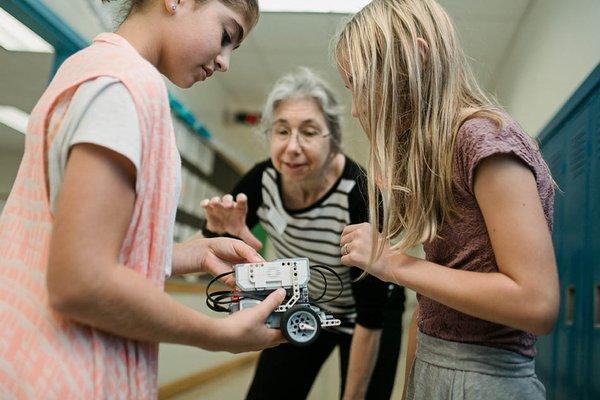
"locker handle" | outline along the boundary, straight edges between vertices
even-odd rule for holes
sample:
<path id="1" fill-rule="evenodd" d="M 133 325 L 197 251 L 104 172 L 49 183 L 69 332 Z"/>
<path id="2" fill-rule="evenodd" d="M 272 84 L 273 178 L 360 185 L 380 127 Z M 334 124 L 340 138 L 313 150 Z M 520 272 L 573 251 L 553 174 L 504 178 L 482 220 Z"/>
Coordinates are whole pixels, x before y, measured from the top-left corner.
<path id="1" fill-rule="evenodd" d="M 573 325 L 574 321 L 575 296 L 575 285 L 570 285 L 566 288 L 565 305 L 565 325 Z"/>
<path id="2" fill-rule="evenodd" d="M 596 283 L 594 287 L 594 316 L 593 327 L 596 329 L 600 329 L 600 283 Z"/>

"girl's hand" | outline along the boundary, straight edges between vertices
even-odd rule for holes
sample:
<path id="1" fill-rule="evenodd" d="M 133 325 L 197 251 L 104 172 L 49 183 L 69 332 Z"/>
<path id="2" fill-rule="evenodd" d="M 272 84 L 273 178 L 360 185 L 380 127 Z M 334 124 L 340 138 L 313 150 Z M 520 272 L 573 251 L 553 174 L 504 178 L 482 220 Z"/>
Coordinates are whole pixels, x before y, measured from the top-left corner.
<path id="1" fill-rule="evenodd" d="M 214 276 L 231 271 L 234 264 L 245 263 L 263 262 L 264 260 L 254 249 L 243 242 L 239 240 L 228 238 L 204 238 L 199 235 L 196 235 L 185 242 L 175 245 L 173 259 L 173 274 L 181 274 L 197 272 L 207 272 Z M 227 276 L 222 281 L 227 285 L 232 287 L 236 284 L 233 276 Z"/>
<path id="2" fill-rule="evenodd" d="M 371 236 L 371 223 L 360 223 L 362 224 L 349 225 L 344 228 L 340 241 L 341 251 L 342 255 L 341 259 L 341 263 L 348 266 L 355 266 L 365 271 L 383 281 L 392 282 L 390 269 L 392 264 L 392 257 L 396 254 L 390 250 L 389 241 L 386 241 L 383 252 L 379 258 L 375 260 L 371 266 L 368 265 L 370 259 L 372 239 Z"/>
<path id="3" fill-rule="evenodd" d="M 220 234 L 228 233 L 239 238 L 258 251 L 262 246 L 261 242 L 252 234 L 246 224 L 246 217 L 248 209 L 247 204 L 247 196 L 241 192 L 236 198 L 234 202 L 232 195 L 228 194 L 220 198 L 218 196 L 211 199 L 204 199 L 200 204 L 204 208 L 207 221 L 207 228 L 211 231 Z"/>
<path id="4" fill-rule="evenodd" d="M 216 347 L 214 350 L 222 350 L 234 353 L 238 353 L 250 351 L 257 351 L 265 348 L 277 346 L 285 341 L 279 329 L 275 329 L 267 328 L 265 323 L 270 314 L 281 304 L 285 297 L 285 289 L 278 289 L 269 295 L 265 300 L 253 307 L 239 311 L 223 319 L 218 320 L 217 336 L 214 340 Z"/>

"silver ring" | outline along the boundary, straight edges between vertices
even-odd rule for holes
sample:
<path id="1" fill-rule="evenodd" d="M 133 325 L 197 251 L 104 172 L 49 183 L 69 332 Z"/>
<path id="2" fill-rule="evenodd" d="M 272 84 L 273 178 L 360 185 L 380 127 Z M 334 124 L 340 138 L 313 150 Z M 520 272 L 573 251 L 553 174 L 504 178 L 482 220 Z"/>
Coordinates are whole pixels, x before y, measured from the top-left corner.
<path id="1" fill-rule="evenodd" d="M 349 248 L 348 243 L 346 244 L 344 244 L 341 249 L 341 254 L 344 255 L 344 256 L 349 254 Z"/>

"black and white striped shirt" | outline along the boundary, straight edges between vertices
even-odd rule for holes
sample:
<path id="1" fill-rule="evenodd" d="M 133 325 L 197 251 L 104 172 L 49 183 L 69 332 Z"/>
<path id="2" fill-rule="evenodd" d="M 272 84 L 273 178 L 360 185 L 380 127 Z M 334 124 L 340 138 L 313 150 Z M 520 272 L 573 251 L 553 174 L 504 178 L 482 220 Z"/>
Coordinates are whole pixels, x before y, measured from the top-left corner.
<path id="1" fill-rule="evenodd" d="M 367 192 L 365 174 L 358 164 L 346 157 L 344 169 L 340 178 L 325 195 L 311 206 L 300 210 L 290 210 L 283 205 L 280 177 L 270 160 L 257 164 L 236 186 L 232 194 L 245 193 L 248 198 L 248 206 L 247 225 L 251 228 L 260 222 L 271 240 L 278 258 L 307 257 L 312 265 L 326 265 L 335 270 L 343 281 L 343 292 L 336 300 L 318 305 L 342 320 L 341 326 L 334 329 L 351 334 L 355 323 L 373 329 L 381 328 L 388 288 L 386 284 L 370 276 L 358 282 L 351 282 L 362 273 L 358 269 L 340 265 L 340 239 L 343 229 L 348 225 L 368 221 Z M 320 296 L 325 288 L 322 275 L 313 271 L 309 285 L 310 294 L 313 299 Z M 340 290 L 339 280 L 324 271 L 327 281 L 327 290 L 323 300 L 331 299 L 339 294 Z"/>

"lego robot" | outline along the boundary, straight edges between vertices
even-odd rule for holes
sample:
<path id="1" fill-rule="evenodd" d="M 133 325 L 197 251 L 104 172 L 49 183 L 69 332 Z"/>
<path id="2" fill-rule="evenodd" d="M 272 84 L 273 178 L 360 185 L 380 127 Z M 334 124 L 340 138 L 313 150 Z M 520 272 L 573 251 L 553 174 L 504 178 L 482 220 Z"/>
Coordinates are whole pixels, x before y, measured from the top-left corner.
<path id="1" fill-rule="evenodd" d="M 287 295 L 283 302 L 269 317 L 266 322 L 267 326 L 271 328 L 279 328 L 286 339 L 294 345 L 305 346 L 314 342 L 318 337 L 322 328 L 340 325 L 340 320 L 328 314 L 312 303 L 316 303 L 325 293 L 315 300 L 309 298 L 308 285 L 311 269 L 307 258 L 277 259 L 270 262 L 239 264 L 235 265 L 234 270 L 237 290 L 233 292 L 220 292 L 208 293 L 207 287 L 207 303 L 212 310 L 219 311 L 227 311 L 231 313 L 255 306 L 270 293 L 279 288 L 286 288 Z M 326 269 L 332 273 L 341 281 L 335 272 L 326 266 L 313 266 L 313 270 L 319 267 Z M 221 305 L 230 305 L 227 310 Z"/>

